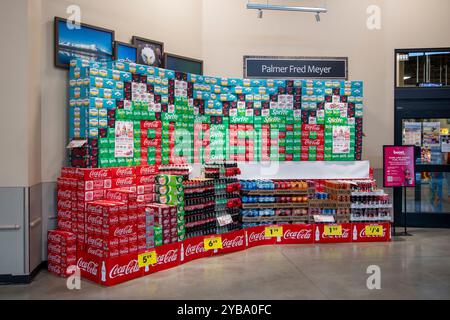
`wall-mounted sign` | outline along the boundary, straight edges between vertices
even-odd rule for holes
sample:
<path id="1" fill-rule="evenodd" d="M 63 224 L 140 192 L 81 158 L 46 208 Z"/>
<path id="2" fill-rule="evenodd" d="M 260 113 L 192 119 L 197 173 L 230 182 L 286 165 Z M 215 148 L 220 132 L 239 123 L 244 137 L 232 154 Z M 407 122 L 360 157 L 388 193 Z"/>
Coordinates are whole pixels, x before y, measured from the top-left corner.
<path id="1" fill-rule="evenodd" d="M 415 187 L 415 146 L 385 146 L 383 148 L 383 165 L 384 187 Z"/>
<path id="2" fill-rule="evenodd" d="M 279 78 L 286 79 L 339 79 L 348 80 L 348 57 L 292 57 L 270 56 L 244 56 L 244 78 L 263 78 L 275 79 Z"/>

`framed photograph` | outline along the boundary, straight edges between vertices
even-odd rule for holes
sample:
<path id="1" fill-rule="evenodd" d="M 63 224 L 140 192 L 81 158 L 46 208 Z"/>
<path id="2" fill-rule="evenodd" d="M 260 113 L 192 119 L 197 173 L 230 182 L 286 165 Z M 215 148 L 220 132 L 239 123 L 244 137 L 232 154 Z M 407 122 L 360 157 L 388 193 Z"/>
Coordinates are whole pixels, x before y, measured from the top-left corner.
<path id="1" fill-rule="evenodd" d="M 115 32 L 112 30 L 81 23 L 79 29 L 69 23 L 66 19 L 55 17 L 54 22 L 54 61 L 56 67 L 68 68 L 71 60 L 75 58 L 81 58 L 96 61 L 107 61 L 113 59 L 113 45 L 115 38 Z"/>
<path id="2" fill-rule="evenodd" d="M 115 41 L 114 50 L 114 56 L 115 60 L 123 62 L 132 62 L 136 63 L 137 61 L 137 47 L 131 44 L 126 43 L 118 41 Z"/>
<path id="3" fill-rule="evenodd" d="M 157 67 L 164 67 L 164 43 L 156 41 L 135 36 L 133 36 L 132 41 L 133 45 L 137 46 L 137 63 L 140 64 Z"/>
<path id="4" fill-rule="evenodd" d="M 169 53 L 165 53 L 164 58 L 164 68 L 168 69 L 181 72 L 194 74 L 203 75 L 203 60 L 196 59 L 182 56 Z"/>

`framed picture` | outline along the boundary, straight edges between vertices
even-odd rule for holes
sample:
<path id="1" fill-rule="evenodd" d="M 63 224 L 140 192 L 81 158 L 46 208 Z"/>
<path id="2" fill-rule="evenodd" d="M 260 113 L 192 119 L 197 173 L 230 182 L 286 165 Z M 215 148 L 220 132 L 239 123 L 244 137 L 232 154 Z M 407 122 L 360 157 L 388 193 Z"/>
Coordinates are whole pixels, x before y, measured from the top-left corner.
<path id="1" fill-rule="evenodd" d="M 71 60 L 75 58 L 80 58 L 98 61 L 105 61 L 113 59 L 113 45 L 116 33 L 112 30 L 102 28 L 81 23 L 79 28 L 75 28 L 63 18 L 55 17 L 54 22 L 54 61 L 56 67 L 68 68 Z"/>
<path id="2" fill-rule="evenodd" d="M 131 44 L 126 43 L 118 41 L 115 41 L 114 50 L 114 56 L 115 60 L 125 62 L 132 62 L 136 63 L 137 61 L 137 47 Z"/>
<path id="3" fill-rule="evenodd" d="M 140 64 L 157 67 L 164 67 L 164 43 L 156 41 L 135 36 L 133 36 L 132 41 L 133 45 L 137 46 L 137 63 Z"/>
<path id="4" fill-rule="evenodd" d="M 164 58 L 164 68 L 168 69 L 181 72 L 194 74 L 203 75 L 203 60 L 196 59 L 182 56 L 169 53 L 165 53 Z"/>

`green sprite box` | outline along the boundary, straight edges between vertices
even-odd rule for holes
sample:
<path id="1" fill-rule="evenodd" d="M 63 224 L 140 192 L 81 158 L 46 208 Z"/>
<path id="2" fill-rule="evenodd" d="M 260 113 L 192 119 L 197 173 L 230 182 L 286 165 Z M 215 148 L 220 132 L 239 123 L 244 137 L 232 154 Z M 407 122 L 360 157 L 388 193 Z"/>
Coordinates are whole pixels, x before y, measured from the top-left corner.
<path id="1" fill-rule="evenodd" d="M 301 155 L 299 154 L 294 154 L 293 157 L 293 161 L 301 161 Z"/>
<path id="2" fill-rule="evenodd" d="M 279 161 L 279 155 L 277 154 L 270 154 L 269 158 L 271 162 L 272 161 Z"/>
<path id="3" fill-rule="evenodd" d="M 98 140 L 98 144 L 100 149 L 108 148 L 109 146 L 109 138 L 99 138 Z"/>
<path id="4" fill-rule="evenodd" d="M 278 161 L 285 161 L 285 154 L 280 154 L 278 158 Z"/>
<path id="5" fill-rule="evenodd" d="M 286 140 L 284 139 L 279 139 L 279 146 L 285 146 L 286 144 Z"/>
<path id="6" fill-rule="evenodd" d="M 175 186 L 179 185 L 183 185 L 183 177 L 181 176 L 172 175 L 164 174 L 158 174 L 160 175 L 156 175 L 155 180 L 157 184 L 162 185 L 175 185 Z"/>
<path id="7" fill-rule="evenodd" d="M 99 158 L 98 163 L 100 168 L 108 167 L 109 163 L 109 159 Z"/>
<path id="8" fill-rule="evenodd" d="M 108 161 L 109 161 L 108 166 L 111 167 L 116 167 L 118 166 L 118 162 L 117 162 L 116 158 L 109 158 Z"/>

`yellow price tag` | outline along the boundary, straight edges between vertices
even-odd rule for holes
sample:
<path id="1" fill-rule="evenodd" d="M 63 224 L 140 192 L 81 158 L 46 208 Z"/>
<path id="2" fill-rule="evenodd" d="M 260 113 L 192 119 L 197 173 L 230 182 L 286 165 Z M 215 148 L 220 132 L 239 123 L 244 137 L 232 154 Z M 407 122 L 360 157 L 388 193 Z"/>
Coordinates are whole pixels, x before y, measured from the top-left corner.
<path id="1" fill-rule="evenodd" d="M 156 251 L 152 251 L 150 252 L 146 252 L 138 255 L 138 262 L 139 268 L 144 267 L 158 263 L 157 262 L 157 258 Z"/>
<path id="2" fill-rule="evenodd" d="M 443 135 L 448 135 L 449 133 L 449 128 L 441 128 L 440 130 L 440 134 Z"/>
<path id="3" fill-rule="evenodd" d="M 340 225 L 325 225 L 324 228 L 324 235 L 327 236 L 342 236 L 342 226 Z"/>
<path id="4" fill-rule="evenodd" d="M 205 250 L 212 250 L 221 249 L 222 247 L 222 239 L 219 235 L 218 237 L 205 238 L 204 241 L 204 246 Z"/>
<path id="5" fill-rule="evenodd" d="M 380 225 L 368 225 L 370 226 L 365 226 L 365 232 L 367 236 L 378 236 L 382 237 L 383 235 L 383 227 Z"/>
<path id="6" fill-rule="evenodd" d="M 281 226 L 273 226 L 271 227 L 266 227 L 265 230 L 265 237 L 269 237 L 267 238 L 274 237 L 282 237 L 283 235 L 283 227 Z"/>

